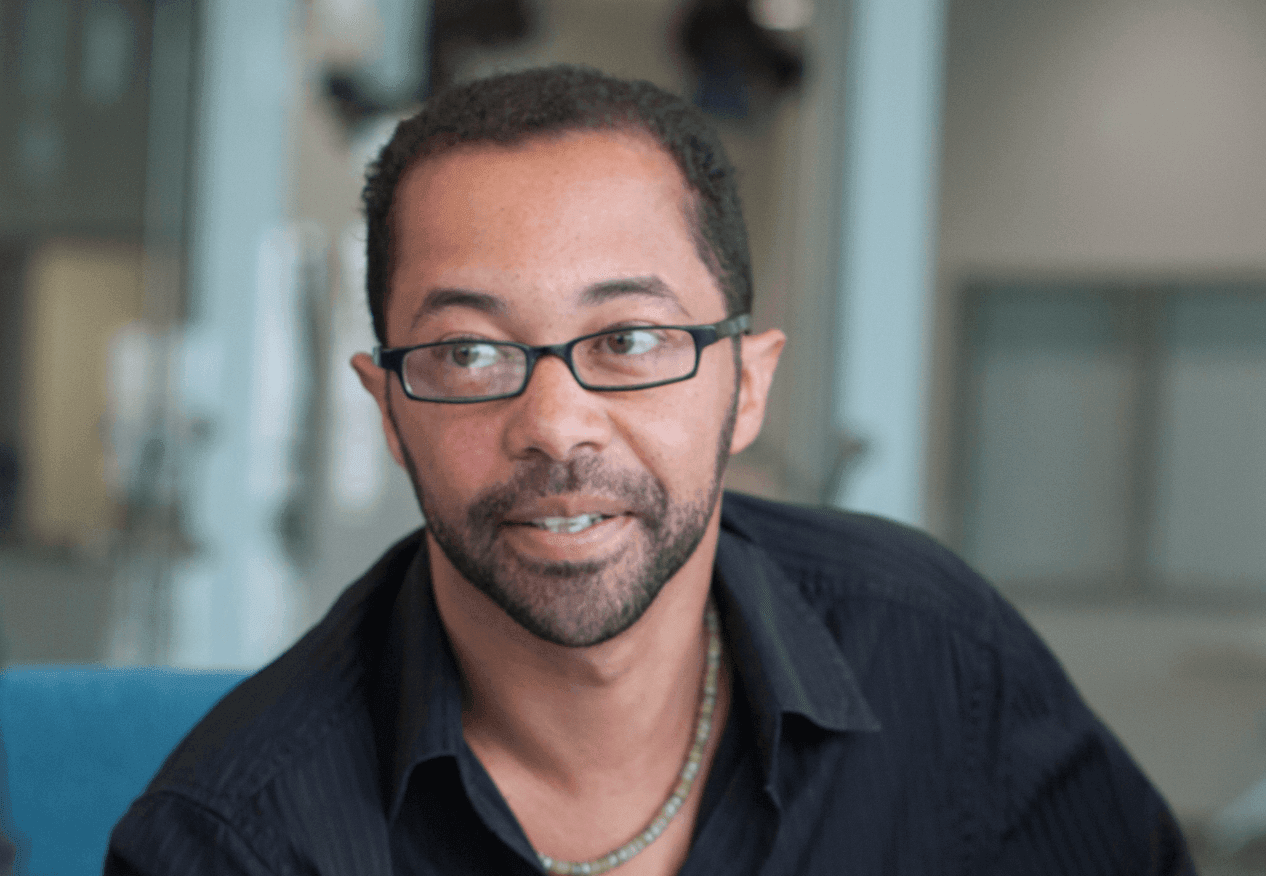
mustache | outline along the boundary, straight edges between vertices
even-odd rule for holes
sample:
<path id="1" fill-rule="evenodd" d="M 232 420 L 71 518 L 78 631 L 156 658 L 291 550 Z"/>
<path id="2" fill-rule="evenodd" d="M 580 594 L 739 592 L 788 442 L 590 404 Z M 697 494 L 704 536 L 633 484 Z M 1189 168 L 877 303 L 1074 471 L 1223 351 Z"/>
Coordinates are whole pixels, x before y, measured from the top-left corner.
<path id="1" fill-rule="evenodd" d="M 562 461 L 542 457 L 523 462 L 515 471 L 509 480 L 488 489 L 477 498 L 468 510 L 468 522 L 474 532 L 497 527 L 515 507 L 526 500 L 578 493 L 617 500 L 652 528 L 657 528 L 667 512 L 668 496 L 663 484 L 647 472 L 638 472 L 614 468 L 604 464 L 596 455 Z"/>

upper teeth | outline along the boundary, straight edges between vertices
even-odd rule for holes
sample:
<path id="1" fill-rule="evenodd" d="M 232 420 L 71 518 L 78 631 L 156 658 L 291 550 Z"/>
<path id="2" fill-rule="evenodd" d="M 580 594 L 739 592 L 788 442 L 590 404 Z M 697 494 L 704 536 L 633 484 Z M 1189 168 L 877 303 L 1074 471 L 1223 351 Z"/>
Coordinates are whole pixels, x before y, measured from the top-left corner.
<path id="1" fill-rule="evenodd" d="M 531 524 L 548 531 L 573 533 L 581 531 L 605 518 L 602 514 L 582 514 L 574 517 L 550 517 L 533 520 Z"/>

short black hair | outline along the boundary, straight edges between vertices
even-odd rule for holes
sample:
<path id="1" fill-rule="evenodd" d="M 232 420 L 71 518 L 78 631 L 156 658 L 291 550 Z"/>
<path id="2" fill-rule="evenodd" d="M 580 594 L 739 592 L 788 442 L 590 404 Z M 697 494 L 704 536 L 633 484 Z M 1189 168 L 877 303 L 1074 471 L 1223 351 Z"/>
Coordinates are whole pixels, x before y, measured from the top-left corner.
<path id="1" fill-rule="evenodd" d="M 750 256 L 735 172 L 717 133 L 698 109 L 679 97 L 648 82 L 616 79 L 591 68 L 558 65 L 490 77 L 449 86 L 433 95 L 416 115 L 401 122 L 369 171 L 363 194 L 367 223 L 367 293 L 374 329 L 380 343 L 386 343 L 385 313 L 392 262 L 392 205 L 401 176 L 418 162 L 459 146 L 482 143 L 512 145 L 535 138 L 575 131 L 628 131 L 647 135 L 673 158 L 686 183 L 689 197 L 685 206 L 696 250 L 724 294 L 728 316 L 750 312 L 752 292 Z"/>

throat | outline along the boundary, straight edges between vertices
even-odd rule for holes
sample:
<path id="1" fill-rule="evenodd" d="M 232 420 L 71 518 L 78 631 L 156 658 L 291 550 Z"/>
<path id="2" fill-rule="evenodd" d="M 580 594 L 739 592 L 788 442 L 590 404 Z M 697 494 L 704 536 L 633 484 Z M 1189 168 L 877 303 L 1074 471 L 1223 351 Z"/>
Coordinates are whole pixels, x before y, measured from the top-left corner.
<path id="1" fill-rule="evenodd" d="M 698 810 L 698 791 L 715 747 L 713 729 L 720 685 L 721 644 L 718 617 L 714 606 L 710 600 L 705 611 L 708 638 L 704 676 L 700 693 L 694 732 L 690 740 L 690 748 L 667 798 L 658 808 L 648 813 L 644 826 L 620 845 L 588 860 L 578 859 L 573 855 L 561 856 L 552 848 L 548 853 L 538 844 L 537 857 L 543 869 L 550 874 L 595 874 L 608 872 L 629 863 L 665 835 L 676 836 L 677 846 L 690 834 L 690 823 Z M 677 821 L 677 816 L 684 808 L 689 815 Z M 680 860 L 680 848 L 671 854 Z M 662 844 L 655 851 L 666 851 Z"/>

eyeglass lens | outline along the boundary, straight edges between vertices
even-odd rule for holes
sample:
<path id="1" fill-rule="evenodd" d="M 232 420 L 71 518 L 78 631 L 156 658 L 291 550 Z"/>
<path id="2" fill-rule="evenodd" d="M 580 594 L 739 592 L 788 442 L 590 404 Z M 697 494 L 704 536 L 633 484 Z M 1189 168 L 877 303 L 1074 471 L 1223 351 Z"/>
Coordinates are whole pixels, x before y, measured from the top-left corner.
<path id="1" fill-rule="evenodd" d="M 630 388 L 682 378 L 691 373 L 696 364 L 696 347 L 691 333 L 682 329 L 639 327 L 610 332 L 581 340 L 572 349 L 573 368 L 581 383 L 592 388 Z M 409 391 L 415 396 L 446 399 L 479 397 L 516 394 L 523 386 L 527 369 L 527 353 L 517 346 L 489 341 L 464 340 L 425 346 L 412 350 L 405 356 L 402 369 Z"/>

